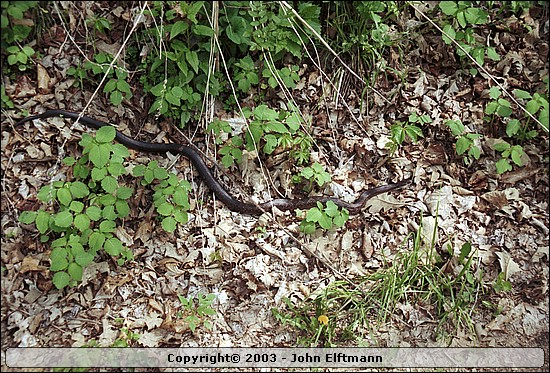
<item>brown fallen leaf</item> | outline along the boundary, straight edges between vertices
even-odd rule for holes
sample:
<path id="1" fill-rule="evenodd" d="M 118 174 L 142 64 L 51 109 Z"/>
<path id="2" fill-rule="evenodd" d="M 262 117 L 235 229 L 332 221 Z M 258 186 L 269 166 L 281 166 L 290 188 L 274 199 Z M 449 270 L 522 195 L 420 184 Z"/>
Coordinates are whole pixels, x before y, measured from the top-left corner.
<path id="1" fill-rule="evenodd" d="M 502 191 L 491 191 L 493 192 L 488 192 L 480 196 L 482 198 L 491 204 L 497 209 L 503 209 L 501 208 L 507 205 L 508 205 L 508 200 L 504 192 Z"/>
<path id="2" fill-rule="evenodd" d="M 51 79 L 47 71 L 41 64 L 37 64 L 37 77 L 38 89 L 40 93 L 45 94 L 50 93 L 50 83 Z"/>
<path id="3" fill-rule="evenodd" d="M 40 260 L 39 259 L 27 256 L 28 257 L 24 257 L 21 265 L 20 272 L 23 273 L 34 271 L 42 272 L 46 274 L 47 274 L 48 270 L 48 268 L 39 264 Z"/>
<path id="4" fill-rule="evenodd" d="M 513 171 L 502 174 L 499 181 L 509 184 L 514 184 L 521 180 L 529 178 L 536 174 L 540 171 L 542 171 L 542 168 L 519 168 Z"/>

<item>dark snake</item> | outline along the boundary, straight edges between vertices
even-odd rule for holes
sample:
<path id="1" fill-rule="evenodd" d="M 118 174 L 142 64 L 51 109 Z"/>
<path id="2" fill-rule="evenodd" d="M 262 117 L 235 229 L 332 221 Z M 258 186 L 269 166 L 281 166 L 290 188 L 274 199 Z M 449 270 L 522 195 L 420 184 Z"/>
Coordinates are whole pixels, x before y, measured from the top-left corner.
<path id="1" fill-rule="evenodd" d="M 350 214 L 356 214 L 360 212 L 368 199 L 380 194 L 403 187 L 409 183 L 409 179 L 392 184 L 388 184 L 365 190 L 355 202 L 349 203 L 337 198 L 317 196 L 300 199 L 274 199 L 270 201 L 258 204 L 241 202 L 229 194 L 219 182 L 215 179 L 210 170 L 198 152 L 192 148 L 182 144 L 172 143 L 164 144 L 144 142 L 129 137 L 116 130 L 116 140 L 127 147 L 144 152 L 181 154 L 189 159 L 195 167 L 203 180 L 211 191 L 232 211 L 244 214 L 259 215 L 274 208 L 284 211 L 299 209 L 305 210 L 316 206 L 318 202 L 324 203 L 331 201 L 340 207 L 348 210 Z M 15 126 L 37 119 L 41 119 L 53 117 L 64 117 L 73 119 L 95 129 L 111 125 L 105 122 L 64 110 L 48 110 L 44 113 L 24 118 L 17 122 Z"/>

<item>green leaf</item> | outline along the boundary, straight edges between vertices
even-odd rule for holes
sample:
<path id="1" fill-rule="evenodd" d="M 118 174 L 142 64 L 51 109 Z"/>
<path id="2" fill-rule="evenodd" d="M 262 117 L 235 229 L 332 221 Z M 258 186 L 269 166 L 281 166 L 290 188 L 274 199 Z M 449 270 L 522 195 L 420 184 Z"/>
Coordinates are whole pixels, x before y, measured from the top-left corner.
<path id="1" fill-rule="evenodd" d="M 210 37 L 214 35 L 214 34 L 213 30 L 209 27 L 208 26 L 200 25 L 196 24 L 198 25 L 193 25 L 193 32 L 197 35 L 201 35 Z"/>
<path id="2" fill-rule="evenodd" d="M 39 232 L 42 234 L 46 233 L 49 228 L 50 216 L 50 214 L 45 211 L 41 210 L 39 210 L 36 217 L 36 226 Z"/>
<path id="3" fill-rule="evenodd" d="M 309 222 L 305 220 L 303 220 L 300 224 L 300 229 L 303 233 L 307 234 L 311 234 L 315 232 L 316 228 L 316 226 L 314 222 Z"/>
<path id="4" fill-rule="evenodd" d="M 99 128 L 96 133 L 96 141 L 99 143 L 110 143 L 115 139 L 116 135 L 116 131 L 114 127 L 110 126 L 104 126 L 100 128 Z"/>
<path id="5" fill-rule="evenodd" d="M 495 61 L 500 61 L 500 55 L 497 53 L 495 48 L 493 47 L 487 47 L 486 51 L 487 53 L 487 57 L 492 60 Z"/>
<path id="6" fill-rule="evenodd" d="M 89 193 L 89 189 L 86 184 L 83 183 L 79 181 L 75 181 L 70 184 L 69 189 L 71 193 L 74 198 L 83 198 L 88 196 L 90 192 Z"/>
<path id="7" fill-rule="evenodd" d="M 75 259 L 75 262 L 84 267 L 91 263 L 93 261 L 94 257 L 93 255 L 84 251 L 83 248 L 81 251 L 80 249 L 76 250 L 73 249 L 72 252 Z"/>
<path id="8" fill-rule="evenodd" d="M 465 153 L 470 147 L 472 143 L 472 141 L 467 138 L 468 137 L 462 136 L 457 140 L 456 145 L 456 151 L 458 155 L 461 155 Z"/>
<path id="9" fill-rule="evenodd" d="M 267 107 L 267 105 L 263 104 L 254 109 L 254 116 L 256 120 L 273 121 L 277 120 L 279 115 L 276 111 L 272 109 Z"/>
<path id="10" fill-rule="evenodd" d="M 55 285 L 57 289 L 61 289 L 68 285 L 71 279 L 69 275 L 65 272 L 58 272 L 56 273 L 55 273 L 52 279 L 53 284 Z"/>
<path id="11" fill-rule="evenodd" d="M 162 204 L 157 208 L 157 211 L 160 215 L 167 216 L 171 215 L 173 211 L 174 207 L 172 204 L 166 202 Z"/>
<path id="12" fill-rule="evenodd" d="M 439 8 L 447 15 L 455 15 L 458 11 L 458 7 L 455 1 L 440 1 L 439 4 Z"/>
<path id="13" fill-rule="evenodd" d="M 80 281 L 82 280 L 82 276 L 83 272 L 82 267 L 78 264 L 74 262 L 73 262 L 71 263 L 70 263 L 67 269 L 67 271 L 70 276 L 73 280 Z"/>
<path id="14" fill-rule="evenodd" d="M 274 132 L 281 133 L 287 133 L 289 132 L 286 126 L 282 123 L 278 121 L 271 121 L 267 123 L 267 128 L 272 131 Z"/>
<path id="15" fill-rule="evenodd" d="M 408 136 L 410 137 L 413 142 L 417 142 L 418 138 L 419 137 L 423 137 L 422 129 L 420 127 L 413 125 L 409 125 L 405 127 L 405 131 Z"/>
<path id="16" fill-rule="evenodd" d="M 110 97 L 109 97 L 112 104 L 116 106 L 120 105 L 124 97 L 123 96 L 121 92 L 117 90 L 118 91 L 113 91 L 110 95 Z"/>
<path id="17" fill-rule="evenodd" d="M 123 92 L 130 96 L 131 96 L 131 88 L 129 84 L 124 80 L 123 79 L 119 79 L 116 83 L 116 87 L 118 91 Z"/>
<path id="18" fill-rule="evenodd" d="M 53 185 L 49 184 L 42 187 L 41 188 L 38 193 L 38 199 L 43 202 L 50 202 L 55 198 L 56 194 L 56 190 L 53 186 Z"/>
<path id="19" fill-rule="evenodd" d="M 312 222 L 317 222 L 321 219 L 323 214 L 321 210 L 318 208 L 312 208 L 308 210 L 306 214 L 306 220 Z"/>
<path id="20" fill-rule="evenodd" d="M 490 88 L 489 92 L 489 96 L 493 99 L 497 99 L 501 96 L 501 92 L 498 86 L 494 86 Z"/>
<path id="21" fill-rule="evenodd" d="M 331 228 L 332 226 L 332 220 L 328 215 L 324 214 L 323 213 L 318 221 L 318 223 L 323 229 L 327 230 Z"/>
<path id="22" fill-rule="evenodd" d="M 70 192 L 69 189 L 64 187 L 64 188 L 59 189 L 57 192 L 57 198 L 60 203 L 65 206 L 68 206 L 72 200 L 72 197 Z"/>
<path id="23" fill-rule="evenodd" d="M 92 145 L 90 149 L 89 156 L 90 160 L 95 167 L 102 168 L 107 164 L 110 158 L 110 145 L 108 148 L 97 145 Z M 103 145 L 109 145 L 107 144 L 100 144 Z"/>
<path id="24" fill-rule="evenodd" d="M 184 190 L 176 190 L 173 196 L 173 200 L 175 204 L 183 207 L 188 209 L 190 207 L 189 204 L 187 192 Z"/>
<path id="25" fill-rule="evenodd" d="M 481 154 L 480 150 L 477 146 L 473 145 L 472 145 L 468 153 L 468 154 L 476 159 L 479 159 Z"/>
<path id="26" fill-rule="evenodd" d="M 513 170 L 512 169 L 512 167 L 506 158 L 502 158 L 495 164 L 497 171 L 498 174 L 501 174 L 505 172 Z"/>
<path id="27" fill-rule="evenodd" d="M 174 232 L 176 228 L 176 221 L 173 217 L 169 216 L 163 219 L 161 224 L 164 230 L 171 233 L 172 232 Z"/>
<path id="28" fill-rule="evenodd" d="M 50 268 L 51 271 L 57 271 L 65 269 L 68 265 L 69 263 L 67 259 L 68 252 L 66 247 L 54 247 L 50 255 L 50 259 L 51 263 Z"/>
<path id="29" fill-rule="evenodd" d="M 91 222 L 89 217 L 85 214 L 80 214 L 75 217 L 74 222 L 75 227 L 81 232 L 83 232 L 89 228 Z"/>
<path id="30" fill-rule="evenodd" d="M 531 100 L 529 101 L 528 101 L 525 107 L 528 112 L 534 115 L 540 108 L 541 106 L 539 102 L 535 100 Z"/>
<path id="31" fill-rule="evenodd" d="M 395 124 L 390 127 L 391 137 L 392 140 L 397 144 L 402 144 L 405 138 L 405 133 L 404 129 L 401 125 Z"/>
<path id="32" fill-rule="evenodd" d="M 182 21 L 178 21 L 172 25 L 170 32 L 170 40 L 174 39 L 176 36 L 186 31 L 187 30 L 189 25 L 186 22 Z"/>
<path id="33" fill-rule="evenodd" d="M 278 144 L 278 141 L 276 136 L 272 134 L 264 135 L 264 139 L 266 142 L 263 148 L 263 150 L 266 154 L 270 154 L 274 151 Z"/>
<path id="34" fill-rule="evenodd" d="M 197 53 L 193 51 L 190 51 L 186 53 L 186 59 L 187 61 L 196 73 L 198 73 L 199 69 L 199 60 L 198 55 Z"/>
<path id="35" fill-rule="evenodd" d="M 86 210 L 86 214 L 90 219 L 94 221 L 98 221 L 102 216 L 102 211 L 99 207 L 95 206 L 89 206 Z"/>
<path id="36" fill-rule="evenodd" d="M 339 214 L 338 206 L 332 201 L 327 201 L 326 204 L 325 212 L 328 216 L 333 217 Z"/>
<path id="37" fill-rule="evenodd" d="M 179 97 L 175 97 L 171 92 L 167 92 L 165 96 L 166 101 L 175 106 L 179 106 L 181 104 L 180 99 Z"/>
<path id="38" fill-rule="evenodd" d="M 511 137 L 517 134 L 520 129 L 521 125 L 520 121 L 517 119 L 512 119 L 507 123 L 506 130 L 506 134 L 510 137 Z"/>
<path id="39" fill-rule="evenodd" d="M 132 170 L 131 172 L 133 176 L 138 177 L 139 177 L 143 176 L 146 170 L 146 167 L 143 165 L 136 165 Z"/>
<path id="40" fill-rule="evenodd" d="M 106 239 L 105 235 L 101 232 L 95 231 L 90 236 L 88 242 L 90 248 L 95 252 L 102 248 Z"/>
<path id="41" fill-rule="evenodd" d="M 513 147 L 512 146 L 511 157 L 511 158 L 516 165 L 521 166 L 523 165 L 521 158 L 524 153 L 522 147 L 518 145 L 517 145 Z"/>
<path id="42" fill-rule="evenodd" d="M 104 220 L 106 221 L 102 221 L 99 226 L 99 231 L 103 233 L 111 233 L 115 231 L 116 227 L 116 225 L 114 221 L 110 220 Z"/>
<path id="43" fill-rule="evenodd" d="M 173 215 L 174 219 L 179 223 L 184 224 L 188 222 L 188 216 L 187 212 L 183 211 L 180 209 L 179 209 L 175 211 Z"/>
<path id="44" fill-rule="evenodd" d="M 98 182 L 102 180 L 108 173 L 106 168 L 100 168 L 94 167 L 91 172 L 91 177 L 94 182 Z"/>
<path id="45" fill-rule="evenodd" d="M 517 99 L 531 99 L 532 97 L 530 93 L 526 91 L 519 89 L 514 89 L 513 92 Z"/>
<path id="46" fill-rule="evenodd" d="M 117 80 L 112 78 L 105 84 L 103 91 L 105 93 L 111 92 L 115 90 L 117 85 Z"/>
<path id="47" fill-rule="evenodd" d="M 104 250 L 110 255 L 114 256 L 118 256 L 121 252 L 123 250 L 123 246 L 121 242 L 118 238 L 110 238 L 105 242 L 104 246 Z"/>
<path id="48" fill-rule="evenodd" d="M 128 199 L 132 196 L 134 191 L 133 188 L 132 188 L 121 186 L 116 191 L 116 197 L 120 199 L 124 199 L 124 200 Z"/>
<path id="49" fill-rule="evenodd" d="M 99 201 L 102 205 L 107 206 L 115 205 L 113 204 L 116 202 L 116 198 L 114 195 L 110 194 L 104 194 L 99 197 Z"/>
<path id="50" fill-rule="evenodd" d="M 469 242 L 467 242 L 463 244 L 461 249 L 460 251 L 460 255 L 458 261 L 461 264 L 463 264 L 465 259 L 468 257 L 471 251 L 471 243 Z"/>
<path id="51" fill-rule="evenodd" d="M 112 145 L 111 150 L 115 156 L 116 155 L 118 157 L 123 158 L 123 159 L 118 162 L 122 162 L 124 158 L 125 158 L 129 156 L 129 152 L 127 147 L 122 144 L 118 143 Z"/>
<path id="52" fill-rule="evenodd" d="M 451 41 L 456 39 L 456 33 L 454 29 L 450 24 L 446 24 L 443 28 L 443 30 L 445 33 L 446 34 L 442 34 L 442 40 L 448 45 L 452 43 L 453 42 Z"/>
<path id="53" fill-rule="evenodd" d="M 444 123 L 451 129 L 452 134 L 456 136 L 458 136 L 462 134 L 464 132 L 465 128 L 461 121 L 459 120 L 448 120 Z"/>
<path id="54" fill-rule="evenodd" d="M 499 152 L 503 152 L 509 149 L 510 149 L 510 144 L 509 144 L 505 141 L 500 141 L 493 144 L 492 148 L 497 151 Z"/>
<path id="55" fill-rule="evenodd" d="M 110 176 L 107 176 L 101 181 L 101 185 L 105 192 L 109 193 L 113 193 L 117 190 L 118 186 L 118 182 L 117 181 L 114 177 Z"/>
<path id="56" fill-rule="evenodd" d="M 33 211 L 23 211 L 19 216 L 19 222 L 23 223 L 24 224 L 31 224 L 35 222 L 37 216 L 37 212 Z"/>
<path id="57" fill-rule="evenodd" d="M 73 216 L 70 211 L 62 211 L 55 215 L 54 221 L 57 226 L 62 228 L 66 228 L 70 226 L 73 222 Z"/>
<path id="58" fill-rule="evenodd" d="M 498 102 L 500 104 L 497 110 L 497 114 L 498 114 L 502 117 L 507 117 L 511 115 L 512 114 L 512 110 L 510 107 L 510 103 L 507 101 L 503 99 L 499 99 Z"/>
<path id="59" fill-rule="evenodd" d="M 338 214 L 339 215 L 334 216 L 333 221 L 334 225 L 335 225 L 338 227 L 343 227 L 345 223 L 348 220 L 349 216 L 347 212 L 346 214 L 343 210 L 342 213 Z"/>
<path id="60" fill-rule="evenodd" d="M 69 210 L 74 212 L 78 213 L 82 212 L 84 208 L 84 204 L 82 202 L 78 201 L 72 201 L 69 206 Z"/>
<path id="61" fill-rule="evenodd" d="M 76 159 L 73 157 L 66 157 L 63 159 L 63 163 L 68 166 L 72 166 L 76 163 Z"/>
<path id="62" fill-rule="evenodd" d="M 128 216 L 130 212 L 130 208 L 127 202 L 124 200 L 123 200 L 120 199 L 116 201 L 115 206 L 115 211 L 116 209 L 118 215 L 120 218 L 124 218 Z"/>

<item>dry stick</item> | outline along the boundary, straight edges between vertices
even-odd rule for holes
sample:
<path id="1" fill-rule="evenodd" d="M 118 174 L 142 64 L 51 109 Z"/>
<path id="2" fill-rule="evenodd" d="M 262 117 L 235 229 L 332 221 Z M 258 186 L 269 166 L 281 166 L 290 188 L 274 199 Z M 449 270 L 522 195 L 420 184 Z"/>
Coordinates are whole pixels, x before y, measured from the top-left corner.
<path id="1" fill-rule="evenodd" d="M 546 127 L 536 118 L 523 106 L 518 102 L 515 98 L 503 85 L 499 83 L 495 77 L 491 74 L 468 53 L 453 37 L 448 34 L 442 29 L 434 22 L 424 13 L 416 7 L 410 2 L 406 2 L 411 6 L 440 32 L 444 35 L 456 45 L 461 51 L 467 55 L 470 60 L 474 62 L 474 64 L 494 82 L 514 103 L 537 123 L 547 132 L 549 132 L 549 128 Z"/>

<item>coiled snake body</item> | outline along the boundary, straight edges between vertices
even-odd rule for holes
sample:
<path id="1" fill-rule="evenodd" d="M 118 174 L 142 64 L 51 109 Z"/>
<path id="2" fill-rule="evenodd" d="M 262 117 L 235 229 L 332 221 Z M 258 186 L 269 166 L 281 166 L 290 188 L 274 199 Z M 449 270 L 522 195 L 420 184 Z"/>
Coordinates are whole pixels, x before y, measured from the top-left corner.
<path id="1" fill-rule="evenodd" d="M 214 177 L 199 153 L 189 146 L 175 143 L 164 144 L 144 142 L 129 137 L 116 130 L 116 140 L 127 147 L 144 152 L 181 154 L 190 160 L 208 187 L 230 210 L 244 214 L 259 215 L 270 210 L 274 207 L 282 211 L 298 209 L 307 209 L 316 206 L 317 202 L 325 203 L 331 201 L 341 208 L 346 208 L 350 214 L 356 214 L 360 212 L 367 200 L 374 196 L 399 188 L 409 183 L 409 180 L 381 186 L 364 191 L 356 201 L 351 203 L 332 197 L 310 197 L 302 199 L 274 199 L 270 201 L 258 204 L 241 202 L 230 195 Z M 76 120 L 90 127 L 97 129 L 104 126 L 111 126 L 107 123 L 85 116 L 80 116 L 76 113 L 63 110 L 48 110 L 41 114 L 27 117 L 17 122 L 16 126 L 32 120 L 54 117 L 64 117 Z"/>

